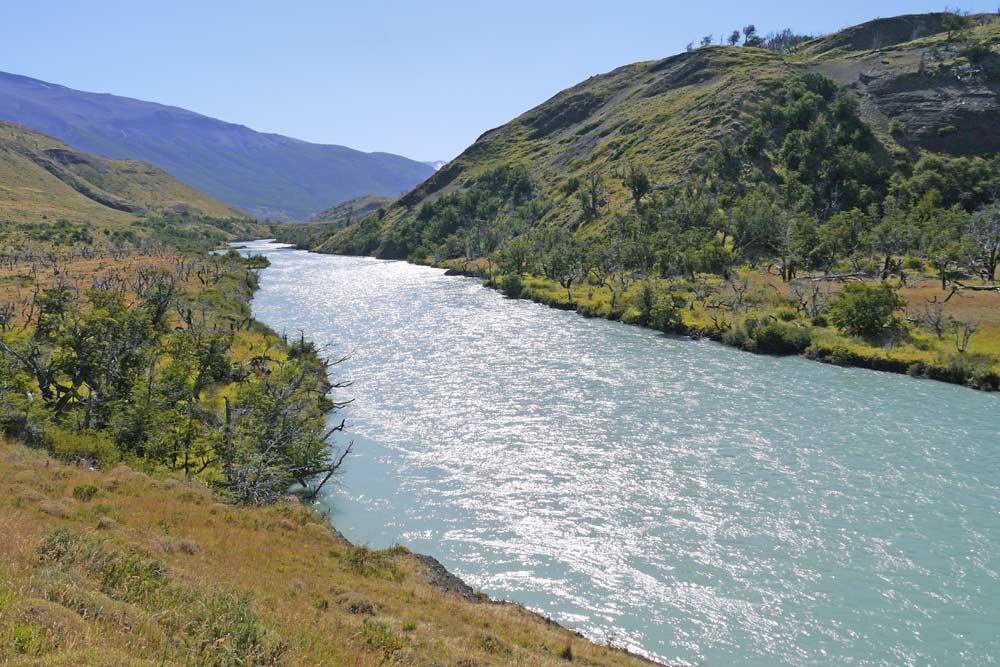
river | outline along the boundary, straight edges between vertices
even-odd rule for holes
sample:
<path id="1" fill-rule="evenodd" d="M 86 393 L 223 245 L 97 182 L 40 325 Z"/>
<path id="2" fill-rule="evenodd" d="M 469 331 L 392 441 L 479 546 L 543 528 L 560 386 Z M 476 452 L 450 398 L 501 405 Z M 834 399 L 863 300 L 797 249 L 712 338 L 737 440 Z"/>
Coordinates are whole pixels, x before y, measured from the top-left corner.
<path id="1" fill-rule="evenodd" d="M 527 605 L 599 641 L 609 641 L 666 661 L 708 666 L 903 665 L 992 665 L 1000 660 L 1000 402 L 997 396 L 932 381 L 749 353 L 504 298 L 473 279 L 444 276 L 441 270 L 398 262 L 312 254 L 257 241 L 246 246 L 270 258 L 252 307 L 258 320 L 295 336 L 299 329 L 334 355 L 350 355 L 334 374 L 355 383 L 338 396 L 355 400 L 343 413 L 356 447 L 338 484 L 327 496 L 334 524 L 351 540 L 381 548 L 397 543 L 434 556 L 480 591 Z"/>

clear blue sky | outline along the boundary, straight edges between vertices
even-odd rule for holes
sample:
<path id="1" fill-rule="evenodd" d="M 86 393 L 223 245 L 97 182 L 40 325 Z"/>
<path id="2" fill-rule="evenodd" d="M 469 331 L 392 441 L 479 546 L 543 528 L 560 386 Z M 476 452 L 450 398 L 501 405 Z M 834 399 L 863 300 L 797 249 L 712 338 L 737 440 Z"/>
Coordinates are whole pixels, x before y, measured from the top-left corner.
<path id="1" fill-rule="evenodd" d="M 0 12 L 0 69 L 90 91 L 107 92 L 180 106 L 221 119 L 314 142 L 343 144 L 366 150 L 384 150 L 423 160 L 452 158 L 484 131 L 503 123 L 580 80 L 630 62 L 660 58 L 682 51 L 687 43 L 710 33 L 717 35 L 753 22 L 762 33 L 785 28 L 812 34 L 831 31 L 881 16 L 943 10 L 942 0 L 846 0 L 814 2 L 614 0 L 424 1 L 192 1 L 10 0 Z M 958 6 L 972 12 L 997 11 L 1000 0 L 970 0 Z"/>

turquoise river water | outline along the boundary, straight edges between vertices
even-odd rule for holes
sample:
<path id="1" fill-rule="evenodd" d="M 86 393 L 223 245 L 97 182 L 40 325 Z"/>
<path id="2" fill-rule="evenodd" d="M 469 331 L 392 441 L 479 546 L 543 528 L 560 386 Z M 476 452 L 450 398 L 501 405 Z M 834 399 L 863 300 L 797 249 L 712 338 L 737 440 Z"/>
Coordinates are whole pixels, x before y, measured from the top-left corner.
<path id="1" fill-rule="evenodd" d="M 248 247 L 271 258 L 252 306 L 258 319 L 293 336 L 300 329 L 335 355 L 351 355 L 334 372 L 355 383 L 339 396 L 355 400 L 343 413 L 357 447 L 339 484 L 327 496 L 334 524 L 353 541 L 381 548 L 397 543 L 434 556 L 480 591 L 524 604 L 586 634 L 672 663 L 710 666 L 899 665 L 993 665 L 1000 655 L 1000 398 L 955 386 L 792 358 L 759 356 L 501 297 L 472 279 L 447 277 L 438 269 L 364 258 L 317 255 L 256 241 Z"/>

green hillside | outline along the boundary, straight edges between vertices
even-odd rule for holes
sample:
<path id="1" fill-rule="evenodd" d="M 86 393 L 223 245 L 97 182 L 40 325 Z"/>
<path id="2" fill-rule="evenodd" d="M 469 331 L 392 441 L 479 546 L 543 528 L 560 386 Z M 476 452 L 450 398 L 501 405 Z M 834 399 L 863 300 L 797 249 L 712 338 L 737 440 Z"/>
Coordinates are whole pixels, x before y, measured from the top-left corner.
<path id="1" fill-rule="evenodd" d="M 487 132 L 455 160 L 389 207 L 355 224 L 311 231 L 304 245 L 323 251 L 410 259 L 476 273 L 508 292 L 591 314 L 716 338 L 749 350 L 803 353 L 821 359 L 934 376 L 980 386 L 996 386 L 1000 341 L 996 278 L 1000 245 L 1000 21 L 997 16 L 939 13 L 881 19 L 816 39 L 784 33 L 761 38 L 751 30 L 732 38 L 744 45 L 706 46 L 659 61 L 633 64 L 584 81 L 499 128 Z M 858 327 L 837 315 L 852 308 L 839 292 L 848 281 L 862 284 L 845 292 L 862 302 L 855 312 L 885 312 L 875 323 Z"/>
<path id="2" fill-rule="evenodd" d="M 246 218 L 244 214 L 181 183 L 160 169 L 139 161 L 100 158 L 71 148 L 56 140 L 15 124 L 0 121 L 0 219 L 10 222 L 35 221 L 41 218 L 114 223 L 125 223 L 139 216 L 158 213 L 181 213 L 214 218 Z"/>
<path id="3" fill-rule="evenodd" d="M 632 64 L 582 82 L 501 127 L 485 133 L 464 153 L 391 207 L 384 219 L 339 232 L 321 247 L 333 251 L 367 252 L 390 257 L 456 256 L 441 244 L 458 230 L 481 224 L 506 237 L 523 231 L 510 219 L 520 217 L 524 227 L 582 225 L 584 233 L 607 225 L 603 215 L 585 216 L 579 199 L 580 185 L 593 175 L 601 176 L 602 211 L 626 210 L 631 197 L 621 175 L 623 170 L 641 170 L 656 190 L 703 177 L 720 148 L 742 145 L 761 113 L 781 102 L 785 85 L 801 76 L 829 76 L 839 87 L 824 94 L 845 96 L 860 130 L 871 137 L 863 152 L 884 171 L 874 176 L 883 192 L 893 172 L 907 174 L 925 151 L 954 155 L 989 155 L 1000 150 L 1000 82 L 996 49 L 1000 26 L 993 16 L 960 17 L 944 13 L 879 20 L 805 43 L 789 53 L 761 48 L 710 46 L 654 62 Z M 451 193 L 511 195 L 490 179 L 505 167 L 525 172 L 533 211 L 511 216 L 518 205 L 514 200 L 465 213 L 463 220 L 439 225 L 440 215 L 420 209 Z M 782 176 L 771 155 L 743 155 L 723 179 L 780 184 Z M 855 204 L 883 204 L 871 198 L 838 205 L 847 211 Z M 761 128 L 781 135 L 783 128 Z"/>

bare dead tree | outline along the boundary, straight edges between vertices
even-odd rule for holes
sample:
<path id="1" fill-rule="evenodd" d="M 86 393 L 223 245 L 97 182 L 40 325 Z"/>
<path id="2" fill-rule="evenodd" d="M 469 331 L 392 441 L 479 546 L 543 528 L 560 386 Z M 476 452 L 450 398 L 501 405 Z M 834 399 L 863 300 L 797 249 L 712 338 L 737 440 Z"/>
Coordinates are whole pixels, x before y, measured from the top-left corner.
<path id="1" fill-rule="evenodd" d="M 965 353 L 972 338 L 979 328 L 977 323 L 967 320 L 955 321 L 954 332 L 954 341 L 956 349 L 961 354 Z"/>
<path id="2" fill-rule="evenodd" d="M 791 284 L 791 292 L 797 302 L 798 311 L 802 313 L 805 317 L 811 318 L 816 317 L 825 309 L 831 297 L 831 292 L 829 288 L 824 290 L 817 284 L 804 284 L 801 282 L 797 281 Z"/>

